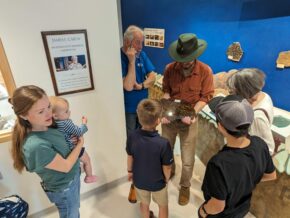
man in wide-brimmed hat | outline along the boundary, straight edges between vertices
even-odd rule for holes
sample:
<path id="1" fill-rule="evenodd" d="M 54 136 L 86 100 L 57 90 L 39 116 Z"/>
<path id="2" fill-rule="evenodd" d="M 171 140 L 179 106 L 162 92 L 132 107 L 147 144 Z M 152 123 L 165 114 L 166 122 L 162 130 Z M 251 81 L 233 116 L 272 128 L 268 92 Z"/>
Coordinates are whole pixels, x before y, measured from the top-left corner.
<path id="1" fill-rule="evenodd" d="M 175 61 L 167 65 L 164 74 L 163 84 L 164 98 L 168 99 L 172 99 L 176 101 L 184 101 L 190 103 L 197 114 L 207 103 L 212 97 L 214 92 L 213 83 L 213 74 L 211 68 L 197 59 L 205 50 L 207 46 L 206 40 L 198 39 L 196 35 L 191 33 L 180 34 L 178 39 L 171 44 L 169 48 L 169 54 Z M 180 183 L 180 187 L 178 203 L 181 205 L 185 205 L 189 202 L 190 194 L 190 181 L 192 176 L 195 157 L 195 148 L 197 132 L 197 118 L 186 116 L 181 118 L 180 122 L 184 124 L 183 126 L 177 125 L 175 121 L 171 121 L 163 116 L 162 121 L 162 135 L 169 140 L 173 149 L 176 137 L 179 134 L 181 151 L 182 169 Z M 175 167 L 172 168 L 172 177 L 175 172 Z"/>

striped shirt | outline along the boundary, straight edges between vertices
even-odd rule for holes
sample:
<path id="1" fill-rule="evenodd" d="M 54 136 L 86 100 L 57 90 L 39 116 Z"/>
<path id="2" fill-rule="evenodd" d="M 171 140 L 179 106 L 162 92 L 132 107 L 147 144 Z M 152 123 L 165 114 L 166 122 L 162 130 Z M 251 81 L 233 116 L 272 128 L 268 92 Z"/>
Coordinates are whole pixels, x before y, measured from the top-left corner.
<path id="1" fill-rule="evenodd" d="M 74 137 L 79 137 L 81 136 L 88 131 L 87 125 L 86 124 L 82 124 L 79 126 L 75 125 L 70 118 L 66 120 L 56 120 L 57 128 L 65 135 L 65 139 L 71 150 L 72 149 L 73 149 L 75 145 L 72 143 L 71 138 Z"/>

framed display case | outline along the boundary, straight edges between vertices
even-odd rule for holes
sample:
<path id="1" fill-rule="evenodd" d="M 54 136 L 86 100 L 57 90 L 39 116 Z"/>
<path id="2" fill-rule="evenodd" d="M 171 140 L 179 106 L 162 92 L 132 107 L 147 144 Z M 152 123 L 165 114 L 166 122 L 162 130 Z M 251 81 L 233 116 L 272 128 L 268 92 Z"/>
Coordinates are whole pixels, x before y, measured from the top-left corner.
<path id="1" fill-rule="evenodd" d="M 11 134 L 12 128 L 14 125 L 14 114 L 11 106 L 8 102 L 9 95 L 10 96 L 11 96 L 15 88 L 15 84 L 9 64 L 7 59 L 1 39 L 0 40 L 0 109 L 1 107 L 0 114 L 0 143 L 8 141 L 11 139 Z"/>

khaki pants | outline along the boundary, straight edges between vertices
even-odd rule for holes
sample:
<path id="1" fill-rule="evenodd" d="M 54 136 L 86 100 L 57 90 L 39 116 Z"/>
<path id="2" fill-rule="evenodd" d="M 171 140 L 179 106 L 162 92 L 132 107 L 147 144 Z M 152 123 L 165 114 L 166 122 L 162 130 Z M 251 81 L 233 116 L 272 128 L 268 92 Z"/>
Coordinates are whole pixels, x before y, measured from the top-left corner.
<path id="1" fill-rule="evenodd" d="M 177 135 L 179 135 L 180 139 L 181 158 L 182 164 L 182 168 L 180 182 L 180 186 L 186 187 L 190 187 L 190 181 L 192 177 L 195 158 L 195 148 L 197 136 L 198 124 L 198 120 L 197 117 L 195 122 L 189 126 L 185 126 L 181 128 L 173 124 L 175 123 L 166 124 L 162 124 L 162 136 L 168 139 L 170 143 L 172 150 L 173 150 Z M 175 172 L 175 162 L 172 166 L 172 172 Z"/>

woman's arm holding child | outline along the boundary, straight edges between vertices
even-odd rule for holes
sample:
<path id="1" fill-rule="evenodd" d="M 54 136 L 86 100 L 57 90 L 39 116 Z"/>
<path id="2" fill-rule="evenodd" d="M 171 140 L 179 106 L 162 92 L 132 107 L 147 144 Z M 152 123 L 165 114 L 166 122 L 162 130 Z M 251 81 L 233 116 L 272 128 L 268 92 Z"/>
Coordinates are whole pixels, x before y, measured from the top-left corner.
<path id="1" fill-rule="evenodd" d="M 79 157 L 79 155 L 84 143 L 84 141 L 83 137 L 79 137 L 79 138 L 78 142 L 74 148 L 65 160 L 60 154 L 56 154 L 54 158 L 45 168 L 51 169 L 53 170 L 62 172 L 67 173 L 70 171 L 78 159 Z"/>

